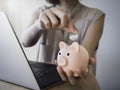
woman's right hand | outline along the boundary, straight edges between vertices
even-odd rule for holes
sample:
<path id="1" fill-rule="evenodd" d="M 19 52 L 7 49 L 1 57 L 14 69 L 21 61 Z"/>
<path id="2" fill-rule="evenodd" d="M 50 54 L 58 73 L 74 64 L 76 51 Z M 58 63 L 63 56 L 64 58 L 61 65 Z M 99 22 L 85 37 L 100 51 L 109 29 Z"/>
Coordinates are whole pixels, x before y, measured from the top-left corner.
<path id="1" fill-rule="evenodd" d="M 53 7 L 51 8 L 46 10 L 40 13 L 39 18 L 37 21 L 39 24 L 37 25 L 40 25 L 42 30 L 46 30 L 57 29 L 65 30 L 69 32 L 75 33 L 75 34 L 79 31 L 77 29 L 70 18 L 63 10 Z"/>

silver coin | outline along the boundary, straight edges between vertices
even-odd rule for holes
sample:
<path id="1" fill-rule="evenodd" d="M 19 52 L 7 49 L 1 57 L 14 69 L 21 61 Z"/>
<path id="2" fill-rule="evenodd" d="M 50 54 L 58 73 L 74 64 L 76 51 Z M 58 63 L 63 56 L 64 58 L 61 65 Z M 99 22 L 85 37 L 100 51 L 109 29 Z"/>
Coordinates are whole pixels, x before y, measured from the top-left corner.
<path id="1" fill-rule="evenodd" d="M 69 37 L 70 40 L 74 41 L 78 39 L 78 34 L 70 34 Z"/>

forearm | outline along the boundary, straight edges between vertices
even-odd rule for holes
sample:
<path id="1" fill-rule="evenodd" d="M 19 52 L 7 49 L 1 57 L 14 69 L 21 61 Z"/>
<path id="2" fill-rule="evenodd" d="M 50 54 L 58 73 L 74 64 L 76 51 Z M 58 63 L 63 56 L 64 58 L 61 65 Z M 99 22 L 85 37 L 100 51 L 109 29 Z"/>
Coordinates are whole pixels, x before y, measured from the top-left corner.
<path id="1" fill-rule="evenodd" d="M 29 27 L 23 32 L 21 37 L 21 41 L 23 45 L 23 46 L 28 47 L 35 45 L 36 43 L 39 39 L 41 35 L 42 31 L 41 29 L 40 31 L 40 26 L 39 28 L 36 24 L 36 22 Z"/>
<path id="2" fill-rule="evenodd" d="M 98 22 L 97 20 L 96 23 L 92 24 L 88 29 L 84 38 L 81 44 L 83 45 L 81 46 L 84 46 L 87 50 L 88 51 L 90 56 L 93 56 L 95 54 L 96 48 L 102 35 L 104 24 L 104 17 L 106 16 L 101 16 L 103 17 L 99 18 Z"/>

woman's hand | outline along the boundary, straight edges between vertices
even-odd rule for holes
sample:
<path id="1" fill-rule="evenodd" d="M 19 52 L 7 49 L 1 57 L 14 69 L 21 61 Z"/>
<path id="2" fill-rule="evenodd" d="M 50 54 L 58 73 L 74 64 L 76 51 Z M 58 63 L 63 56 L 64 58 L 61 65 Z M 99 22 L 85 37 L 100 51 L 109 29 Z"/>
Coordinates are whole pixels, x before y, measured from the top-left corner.
<path id="1" fill-rule="evenodd" d="M 46 10 L 41 13 L 40 12 L 39 19 L 37 20 L 39 23 L 39 24 L 43 30 L 60 29 L 65 30 L 69 32 L 76 33 L 77 33 L 78 30 L 76 28 L 70 18 L 64 11 L 54 7 L 51 8 Z"/>
<path id="2" fill-rule="evenodd" d="M 73 83 L 73 85 L 77 83 L 77 79 L 79 78 L 76 79 L 74 76 L 73 72 L 70 70 L 69 70 L 66 72 L 63 71 L 62 67 L 58 66 L 57 69 L 58 72 L 63 81 L 69 81 L 72 85 Z M 78 71 L 79 76 L 78 77 L 81 78 L 86 76 L 87 72 L 85 72 L 85 70 L 78 69 L 77 71 Z M 91 57 L 89 61 L 89 64 L 94 64 L 95 62 L 94 58 Z"/>

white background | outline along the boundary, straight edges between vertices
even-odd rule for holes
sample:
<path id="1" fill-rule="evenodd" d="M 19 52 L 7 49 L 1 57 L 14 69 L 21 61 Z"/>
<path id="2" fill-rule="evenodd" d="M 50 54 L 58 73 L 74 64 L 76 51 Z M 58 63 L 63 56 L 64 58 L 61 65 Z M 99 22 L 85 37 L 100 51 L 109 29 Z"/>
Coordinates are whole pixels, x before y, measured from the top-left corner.
<path id="1" fill-rule="evenodd" d="M 86 4 L 90 6 L 99 8 L 106 13 L 106 17 L 105 21 L 104 32 L 102 38 L 100 42 L 99 49 L 97 55 L 98 60 L 97 65 L 97 79 L 99 80 L 100 84 L 101 85 L 103 90 L 120 90 L 120 0 L 83 0 L 84 4 Z"/>
<path id="2" fill-rule="evenodd" d="M 87 5 L 88 6 L 95 7 L 101 9 L 106 14 L 104 30 L 100 43 L 99 48 L 97 54 L 97 78 L 101 86 L 102 90 L 120 90 L 120 47 L 120 25 L 120 0 L 82 0 L 81 2 Z M 29 21 L 30 21 L 31 15 L 35 8 L 41 5 L 45 4 L 44 0 L 0 0 L 0 9 L 6 12 L 9 17 L 12 24 L 15 29 L 15 30 L 17 34 L 19 38 L 21 33 L 27 26 Z M 37 45 L 31 48 L 24 49 L 28 58 L 29 59 L 34 60 L 36 59 Z"/>

